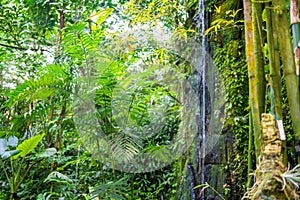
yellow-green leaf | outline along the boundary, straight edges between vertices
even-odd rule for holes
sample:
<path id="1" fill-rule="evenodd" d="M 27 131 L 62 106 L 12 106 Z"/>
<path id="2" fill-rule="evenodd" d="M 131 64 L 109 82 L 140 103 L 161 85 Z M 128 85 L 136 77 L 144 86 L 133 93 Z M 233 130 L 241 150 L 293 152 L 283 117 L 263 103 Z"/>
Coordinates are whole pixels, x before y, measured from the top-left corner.
<path id="1" fill-rule="evenodd" d="M 40 135 L 36 135 L 28 139 L 27 139 L 17 146 L 16 150 L 20 150 L 21 152 L 13 157 L 13 159 L 14 159 L 20 156 L 23 157 L 24 157 L 33 151 L 37 146 L 44 136 L 44 134 L 38 134 Z"/>
<path id="2" fill-rule="evenodd" d="M 107 18 L 114 10 L 113 8 L 109 8 L 104 10 L 103 10 L 92 15 L 87 19 L 91 19 L 96 18 L 96 22 L 99 27 Z"/>

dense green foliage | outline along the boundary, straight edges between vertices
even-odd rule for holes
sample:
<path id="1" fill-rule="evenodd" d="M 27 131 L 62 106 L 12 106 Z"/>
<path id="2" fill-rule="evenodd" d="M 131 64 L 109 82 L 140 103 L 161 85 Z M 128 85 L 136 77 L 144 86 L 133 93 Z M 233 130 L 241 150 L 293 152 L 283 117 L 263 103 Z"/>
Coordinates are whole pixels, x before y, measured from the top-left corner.
<path id="1" fill-rule="evenodd" d="M 2 0 L 0 4 L 0 104 L 0 169 L 0 199 L 117 199 L 188 199 L 206 190 L 210 191 L 209 195 L 230 199 L 240 199 L 246 190 L 249 143 L 249 92 L 247 66 L 244 49 L 242 1 L 206 1 L 206 36 L 209 46 L 209 50 L 224 82 L 226 104 L 225 108 L 226 116 L 222 133 L 225 137 L 225 152 L 216 152 L 223 157 L 220 173 L 226 173 L 226 179 L 220 188 L 220 183 L 201 183 L 198 155 L 198 141 L 176 161 L 155 171 L 138 173 L 129 173 L 117 170 L 114 159 L 129 160 L 140 151 L 150 154 L 170 144 L 176 135 L 184 118 L 179 97 L 162 80 L 158 85 L 154 71 L 161 66 L 167 66 L 180 72 L 182 77 L 187 78 L 191 72 L 190 64 L 178 56 L 176 52 L 160 46 L 154 41 L 141 41 L 145 35 L 134 38 L 134 32 L 159 30 L 157 37 L 163 37 L 162 33 L 172 33 L 172 39 L 183 40 L 190 38 L 200 41 L 202 37 L 199 28 L 199 1 L 168 1 L 164 0 L 142 1 L 111 0 L 81 1 Z M 86 137 L 78 124 L 89 120 L 90 115 L 84 115 L 90 104 L 76 104 L 79 99 L 89 98 L 90 93 L 94 94 L 92 98 L 97 122 L 109 142 L 99 145 L 111 147 L 110 156 L 99 154 L 93 150 L 95 142 L 88 146 L 88 140 L 93 141 L 94 137 Z M 294 166 L 296 162 L 293 147 L 293 135 L 285 84 L 283 80 L 283 121 L 287 136 L 287 145 L 289 161 Z M 269 74 L 267 43 L 264 38 L 265 73 Z M 271 103 L 272 97 L 266 88 L 266 111 L 272 112 Z M 164 160 L 177 155 L 169 155 L 169 151 L 160 151 L 158 157 Z M 146 134 L 144 139 L 133 139 L 127 136 L 129 132 L 133 135 Z M 125 91 L 131 94 L 116 100 L 116 95 Z M 128 76 L 128 71 L 133 73 L 140 70 L 144 72 L 137 76 Z M 143 66 L 155 66 L 148 71 L 144 71 Z M 125 107 L 120 106 L 118 100 L 127 102 Z M 88 87 L 92 87 L 85 94 L 79 93 Z M 148 162 L 153 168 L 161 163 Z M 157 110 L 164 110 L 163 116 L 158 114 Z M 254 159 L 251 163 L 254 170 L 256 164 Z M 254 149 L 249 152 L 254 157 Z M 222 177 L 209 178 L 216 180 Z"/>
<path id="2" fill-rule="evenodd" d="M 225 82 L 227 106 L 226 108 L 227 118 L 224 131 L 224 134 L 228 134 L 228 137 L 235 137 L 235 146 L 229 161 L 228 166 L 233 171 L 232 175 L 233 179 L 228 182 L 233 185 L 232 190 L 232 195 L 237 195 L 243 191 L 245 191 L 245 185 L 239 184 L 237 183 L 246 183 L 247 179 L 247 163 L 248 141 L 248 135 L 247 133 L 249 128 L 248 119 L 248 90 L 247 85 L 248 81 L 247 76 L 247 67 L 244 59 L 242 59 L 243 45 L 236 40 L 232 40 L 222 47 L 217 48 L 215 52 L 215 62 L 221 71 L 223 76 L 227 81 Z"/>
<path id="3" fill-rule="evenodd" d="M 93 73 L 101 73 L 95 99 L 99 122 L 107 136 L 116 139 L 122 135 L 121 130 L 114 121 L 111 104 L 112 95 L 118 79 L 123 77 L 128 66 L 139 59 L 139 50 L 128 52 L 126 42 L 113 52 L 111 51 L 113 34 L 106 32 L 106 28 L 117 21 L 105 22 L 109 16 L 118 14 L 118 10 L 111 9 L 126 2 L 120 1 L 116 4 L 111 1 L 64 1 L 58 2 L 44 1 L 1 1 L 1 18 L 4 23 L 1 26 L 1 56 L 0 71 L 4 75 L 1 79 L 1 124 L 0 128 L 1 146 L 1 167 L 4 171 L 0 178 L 1 184 L 0 199 L 55 199 L 59 198 L 70 199 L 91 199 L 97 197 L 101 199 L 175 199 L 176 191 L 181 180 L 177 162 L 158 171 L 138 174 L 128 174 L 111 169 L 90 154 L 83 145 L 80 136 L 75 127 L 73 116 L 72 99 L 73 95 L 79 88 L 78 76 L 86 77 Z M 166 116 L 166 124 L 162 130 L 152 138 L 142 141 L 146 151 L 150 152 L 170 142 L 178 128 L 179 118 L 178 106 L 172 94 L 162 86 L 156 85 L 150 81 L 141 88 L 131 88 L 135 91 L 132 100 L 130 117 L 137 126 L 146 126 L 150 123 L 149 112 L 155 112 L 155 106 L 168 105 Z M 179 9 L 180 15 L 184 15 L 184 7 L 166 2 L 157 2 L 153 5 L 148 2 L 142 2 L 143 11 L 148 15 L 135 14 L 139 11 L 131 1 L 126 5 L 128 14 L 134 17 L 132 23 L 145 22 L 151 20 L 150 10 L 159 9 L 153 14 L 162 15 L 156 20 L 161 20 L 172 28 L 172 17 L 161 12 L 167 8 L 170 14 L 175 9 Z M 158 54 L 154 51 L 147 62 L 156 62 Z M 126 146 L 128 152 L 132 152 L 136 146 Z M 118 144 L 123 145 L 122 137 Z M 11 141 L 19 141 L 19 145 Z M 117 136 L 116 131 L 120 132 Z"/>

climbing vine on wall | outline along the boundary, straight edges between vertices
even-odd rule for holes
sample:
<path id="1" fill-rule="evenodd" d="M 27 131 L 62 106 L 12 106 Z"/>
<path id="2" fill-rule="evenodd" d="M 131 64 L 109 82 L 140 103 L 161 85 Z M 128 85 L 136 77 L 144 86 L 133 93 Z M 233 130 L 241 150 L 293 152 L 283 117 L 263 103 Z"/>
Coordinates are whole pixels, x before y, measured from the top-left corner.
<path id="1" fill-rule="evenodd" d="M 231 191 L 231 194 L 238 194 L 237 191 L 241 191 L 245 189 L 240 183 L 245 183 L 247 175 L 247 161 L 248 139 L 248 89 L 247 68 L 245 60 L 242 54 L 243 50 L 243 43 L 236 40 L 232 40 L 221 47 L 216 48 L 214 55 L 214 61 L 221 73 L 222 79 L 227 81 L 224 82 L 226 93 L 226 109 L 227 117 L 224 130 L 224 134 L 227 134 L 227 137 L 235 139 L 234 151 L 230 158 L 227 168 L 231 168 L 232 172 L 231 180 L 228 180 L 228 184 L 233 186 L 232 189 L 236 191 Z"/>

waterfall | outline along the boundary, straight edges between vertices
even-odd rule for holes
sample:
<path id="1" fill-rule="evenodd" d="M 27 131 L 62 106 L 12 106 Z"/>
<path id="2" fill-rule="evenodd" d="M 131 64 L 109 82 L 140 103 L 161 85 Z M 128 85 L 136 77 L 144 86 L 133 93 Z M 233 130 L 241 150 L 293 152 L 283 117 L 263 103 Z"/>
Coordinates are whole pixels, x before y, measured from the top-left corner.
<path id="1" fill-rule="evenodd" d="M 199 77 L 201 82 L 200 85 L 199 91 L 200 99 L 199 103 L 200 111 L 200 125 L 198 133 L 199 140 L 198 143 L 199 143 L 197 148 L 201 147 L 198 151 L 198 172 L 200 176 L 200 184 L 204 184 L 206 182 L 205 177 L 205 166 L 206 144 L 206 115 L 207 117 L 206 108 L 207 104 L 206 98 L 207 94 L 206 93 L 206 67 L 207 67 L 205 54 L 200 55 L 202 56 L 200 60 L 200 69 L 201 75 L 200 73 L 201 78 Z M 201 48 L 204 53 L 206 50 L 207 45 L 207 41 L 205 35 L 206 26 L 205 23 L 205 7 L 204 0 L 199 0 L 198 5 L 198 11 L 199 15 L 197 17 L 197 28 L 201 38 Z M 204 190 L 201 196 L 201 200 L 205 198 Z"/>
<path id="2" fill-rule="evenodd" d="M 205 55 L 203 55 L 201 66 L 202 80 L 202 91 L 200 91 L 202 100 L 202 105 L 200 105 L 202 109 L 201 118 L 201 126 L 202 130 L 199 135 L 201 135 L 202 139 L 201 144 L 202 149 L 201 150 L 201 155 L 199 155 L 201 159 L 200 165 L 201 173 L 201 184 L 205 184 L 205 161 L 204 163 L 205 159 L 206 151 L 205 153 L 206 144 L 205 146 L 206 140 L 206 128 L 205 130 L 206 124 L 206 80 L 206 70 Z M 205 15 L 204 4 L 204 0 L 199 0 L 199 3 L 198 8 L 200 12 L 199 19 L 201 33 L 202 37 L 201 42 L 201 49 L 205 51 L 206 46 L 205 29 Z M 204 195 L 202 195 L 201 199 L 204 199 Z"/>
<path id="3" fill-rule="evenodd" d="M 183 184 L 183 192 L 180 199 L 185 200 L 194 200 L 205 199 L 204 191 L 203 190 L 200 197 L 200 192 L 202 188 L 193 189 L 195 186 L 205 184 L 206 180 L 205 161 L 205 156 L 207 152 L 207 140 L 210 140 L 206 136 L 207 129 L 208 125 L 207 122 L 209 113 L 209 109 L 207 107 L 211 106 L 209 99 L 210 99 L 210 95 L 207 80 L 207 74 L 209 71 L 207 70 L 208 64 L 206 52 L 208 43 L 205 35 L 206 25 L 204 0 L 199 0 L 198 5 L 198 10 L 194 11 L 198 14 L 194 17 L 196 29 L 198 33 L 195 39 L 197 46 L 197 52 L 200 52 L 195 62 L 195 66 L 196 72 L 192 73 L 191 75 L 195 81 L 195 92 L 197 93 L 198 99 L 197 98 L 198 104 L 197 115 L 196 119 L 197 131 L 193 149 L 191 149 L 191 154 L 189 158 L 189 163 L 186 167 L 185 181 Z"/>
<path id="4" fill-rule="evenodd" d="M 197 31 L 196 38 L 194 38 L 196 44 L 192 49 L 197 53 L 193 54 L 195 59 L 192 63 L 194 68 L 191 72 L 189 80 L 197 95 L 196 126 L 196 135 L 193 146 L 190 151 L 182 183 L 181 190 L 179 192 L 180 200 L 202 200 L 212 198 L 219 198 L 215 192 L 209 189 L 203 189 L 206 182 L 211 186 L 222 193 L 223 189 L 223 183 L 225 183 L 226 175 L 224 172 L 224 163 L 226 163 L 227 156 L 223 157 L 226 153 L 225 140 L 223 135 L 221 135 L 224 119 L 225 95 L 222 81 L 217 68 L 214 64 L 212 59 L 208 52 L 208 42 L 204 32 L 207 28 L 207 16 L 205 10 L 205 4 L 204 0 L 199 0 L 197 10 L 195 10 L 194 24 Z M 194 189 L 198 185 L 204 186 Z"/>

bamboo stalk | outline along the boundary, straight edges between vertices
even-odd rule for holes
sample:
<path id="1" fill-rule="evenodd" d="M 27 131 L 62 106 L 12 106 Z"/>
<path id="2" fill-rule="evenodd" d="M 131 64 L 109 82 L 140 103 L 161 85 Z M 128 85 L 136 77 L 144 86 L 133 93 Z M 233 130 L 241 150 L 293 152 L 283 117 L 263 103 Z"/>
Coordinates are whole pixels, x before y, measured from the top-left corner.
<path id="1" fill-rule="evenodd" d="M 286 82 L 288 99 L 294 132 L 296 142 L 300 141 L 300 99 L 296 74 L 292 43 L 290 38 L 288 18 L 287 17 L 287 11 L 285 7 L 285 2 L 282 0 L 275 0 L 273 5 L 275 10 L 274 13 L 274 22 L 276 26 L 276 30 L 278 34 L 278 38 L 279 46 L 282 62 L 284 67 L 283 70 Z M 300 160 L 298 156 L 298 158 L 298 163 Z"/>
<path id="2" fill-rule="evenodd" d="M 248 158 L 248 173 L 250 174 L 252 171 L 252 158 L 251 153 L 253 148 L 252 145 L 254 140 L 255 153 L 256 161 L 257 161 L 260 154 L 261 142 L 261 138 L 260 119 L 264 104 L 264 77 L 262 58 L 261 47 L 261 40 L 262 36 L 261 31 L 259 34 L 259 28 L 254 28 L 254 27 L 259 27 L 259 20 L 252 20 L 260 11 L 256 9 L 254 13 L 252 13 L 252 8 L 251 0 L 243 0 L 244 12 L 245 33 L 246 49 L 246 53 L 248 69 L 249 89 L 249 103 L 251 110 L 249 114 L 250 115 L 249 122 L 250 129 L 249 130 L 249 135 Z M 251 179 L 249 176 L 248 179 L 247 186 L 250 187 L 251 183 Z"/>
<path id="3" fill-rule="evenodd" d="M 262 48 L 263 50 L 262 41 L 263 36 L 262 29 L 262 3 L 252 3 L 251 8 L 252 6 L 252 15 L 253 37 L 254 63 L 254 67 L 249 69 L 249 78 L 252 79 L 250 87 L 252 88 L 250 92 L 252 92 L 251 99 L 251 106 L 253 125 L 254 138 L 254 142 L 256 157 L 256 161 L 261 152 L 261 115 L 264 111 L 265 97 L 265 83 L 264 66 L 263 55 Z"/>
<path id="4" fill-rule="evenodd" d="M 275 120 L 282 120 L 282 107 L 281 103 L 282 99 L 281 87 L 282 89 L 281 81 L 280 60 L 280 58 L 278 46 L 278 41 L 277 31 L 274 31 L 273 18 L 272 14 L 271 3 L 266 4 L 266 17 L 267 37 L 268 49 L 269 53 L 270 75 L 271 94 L 275 96 L 270 98 L 275 100 L 271 100 L 271 105 L 274 110 L 271 110 L 274 112 L 275 116 Z M 283 162 L 286 166 L 287 164 L 287 151 L 285 147 L 286 142 L 282 141 L 284 147 L 282 152 L 283 156 Z"/>
<path id="5" fill-rule="evenodd" d="M 253 95 L 255 88 L 255 81 L 254 83 L 255 76 L 254 72 L 255 68 L 254 55 L 253 31 L 251 11 L 251 1 L 249 0 L 243 0 L 244 12 L 245 35 L 245 41 L 246 45 L 245 46 L 246 50 L 246 54 L 248 69 L 249 92 L 249 104 L 251 109 L 249 115 L 252 116 L 253 109 L 255 105 L 253 104 L 255 96 Z M 253 136 L 252 130 L 249 130 L 249 141 Z M 253 121 L 249 119 L 250 127 L 252 127 L 253 123 Z M 250 159 L 252 159 L 248 151 L 248 163 Z M 248 164 L 248 172 L 252 171 L 250 170 Z M 248 181 L 249 183 L 249 179 L 248 177 Z"/>
<path id="6" fill-rule="evenodd" d="M 247 189 L 250 189 L 252 184 L 252 176 L 249 175 L 251 174 L 253 170 L 252 161 L 253 142 L 253 133 L 252 120 L 252 116 L 250 111 L 249 116 L 249 132 L 248 149 L 248 165 L 247 163 L 248 171 L 247 169 L 248 174 L 247 185 Z"/>
<path id="7" fill-rule="evenodd" d="M 290 0 L 290 18 L 292 29 L 293 41 L 293 45 L 295 58 L 296 72 L 298 83 L 299 85 L 299 79 L 300 61 L 300 50 L 299 46 L 300 34 L 300 26 L 299 13 L 298 4 L 298 0 Z"/>

